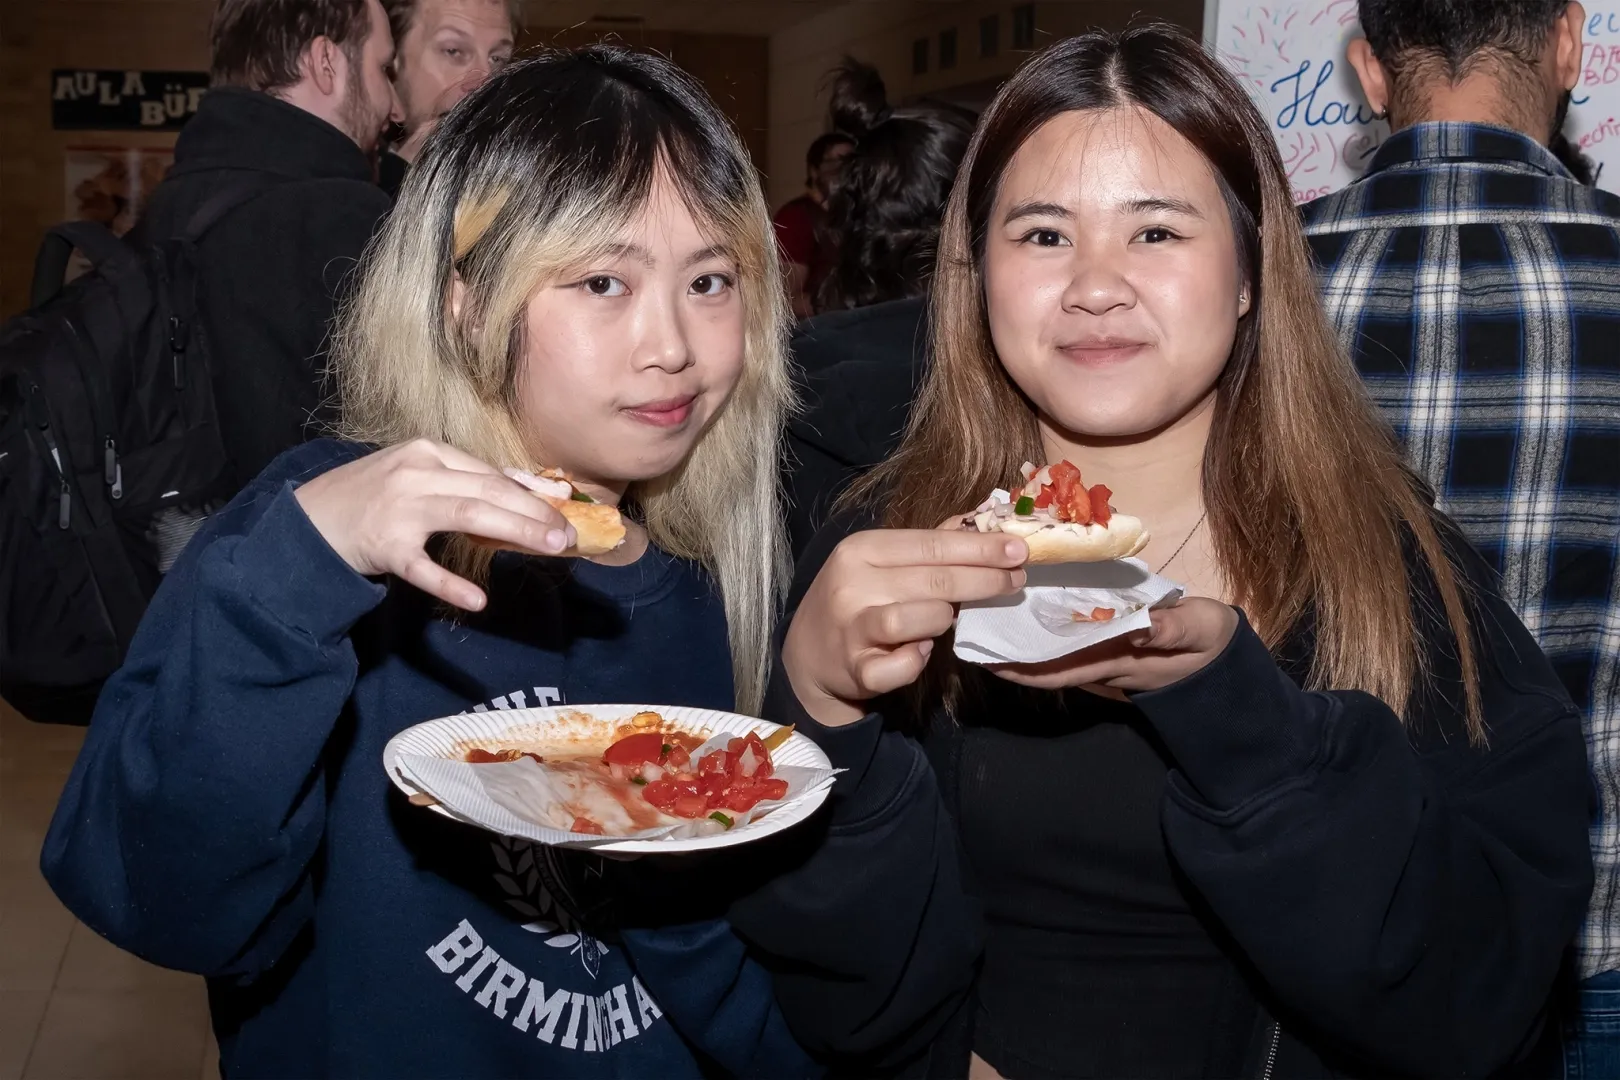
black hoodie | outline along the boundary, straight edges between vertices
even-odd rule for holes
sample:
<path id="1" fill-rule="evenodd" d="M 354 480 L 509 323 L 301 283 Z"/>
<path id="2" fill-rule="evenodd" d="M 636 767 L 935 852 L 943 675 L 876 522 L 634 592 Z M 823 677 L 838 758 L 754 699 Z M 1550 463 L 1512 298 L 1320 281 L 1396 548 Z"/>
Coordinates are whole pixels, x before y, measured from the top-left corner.
<path id="1" fill-rule="evenodd" d="M 803 553 L 839 493 L 865 471 L 886 459 L 898 445 L 912 402 L 926 368 L 926 300 L 909 298 L 850 310 L 828 312 L 802 322 L 791 339 L 792 354 L 798 366 L 803 410 L 788 426 L 789 456 L 783 476 L 789 502 L 789 538 L 795 558 Z"/>
<path id="2" fill-rule="evenodd" d="M 312 420 L 330 419 L 330 393 L 323 380 L 329 331 L 341 290 L 391 202 L 375 184 L 372 163 L 350 137 L 315 115 L 270 95 L 235 87 L 211 89 L 177 141 L 174 166 L 154 194 L 138 229 L 152 240 L 180 233 L 205 202 L 227 185 L 249 180 L 266 189 L 230 213 L 205 235 L 197 248 L 202 272 L 201 305 L 212 349 L 213 381 L 222 438 L 239 487 L 254 479 L 279 453 L 309 438 Z"/>
<path id="3" fill-rule="evenodd" d="M 1584 914 L 1593 874 L 1586 833 L 1591 797 L 1580 717 L 1533 640 L 1496 591 L 1490 573 L 1471 550 L 1458 550 L 1475 596 L 1487 749 L 1470 744 L 1460 714 L 1458 672 L 1430 578 L 1414 569 L 1414 604 L 1433 682 L 1415 698 L 1407 724 L 1368 693 L 1304 690 L 1312 636 L 1298 633 L 1273 657 L 1245 621 L 1219 658 L 1179 683 L 1131 698 L 1172 763 L 1158 806 L 1165 849 L 1213 925 L 1235 978 L 1216 1022 L 1228 1055 L 1205 1075 L 1482 1077 L 1525 1064 L 1545 1029 L 1549 997 L 1565 951 Z M 800 865 L 733 909 L 732 925 L 775 958 L 778 999 L 800 1042 L 856 1074 L 966 1075 L 965 1031 L 985 928 L 955 819 L 962 727 L 1012 718 L 980 715 L 914 717 L 894 695 L 852 726 L 823 728 L 803 711 L 777 664 L 764 715 L 800 726 L 842 767 L 826 827 Z M 824 529 L 801 561 L 789 617 L 835 544 L 855 526 L 846 517 Z"/>

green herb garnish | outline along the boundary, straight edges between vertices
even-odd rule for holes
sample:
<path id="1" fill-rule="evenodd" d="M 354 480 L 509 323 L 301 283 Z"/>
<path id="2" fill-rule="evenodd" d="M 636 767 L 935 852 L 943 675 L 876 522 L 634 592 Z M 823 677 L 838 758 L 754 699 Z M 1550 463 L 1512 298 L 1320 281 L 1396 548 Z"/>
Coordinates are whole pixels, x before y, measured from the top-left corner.
<path id="1" fill-rule="evenodd" d="M 571 494 L 571 500 L 586 503 L 595 503 L 596 500 L 582 491 L 576 490 Z"/>
<path id="2" fill-rule="evenodd" d="M 641 786 L 645 785 L 649 782 L 643 777 L 639 775 L 631 778 L 631 782 L 636 785 Z"/>
<path id="3" fill-rule="evenodd" d="M 709 816 L 710 819 L 718 822 L 728 829 L 733 826 L 733 819 L 718 811 L 714 811 Z"/>
<path id="4" fill-rule="evenodd" d="M 1016 501 L 1014 505 L 1014 513 L 1018 516 L 1028 516 L 1032 515 L 1035 509 L 1035 501 L 1032 496 L 1022 495 Z"/>
<path id="5" fill-rule="evenodd" d="M 673 749 L 672 744 L 664 743 L 661 748 L 662 754 L 669 754 Z"/>

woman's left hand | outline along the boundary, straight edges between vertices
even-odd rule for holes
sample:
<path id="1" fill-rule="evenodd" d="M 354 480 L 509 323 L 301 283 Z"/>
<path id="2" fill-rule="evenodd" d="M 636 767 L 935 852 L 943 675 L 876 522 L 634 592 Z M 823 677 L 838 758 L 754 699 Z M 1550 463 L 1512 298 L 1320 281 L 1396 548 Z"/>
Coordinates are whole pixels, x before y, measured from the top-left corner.
<path id="1" fill-rule="evenodd" d="M 1224 650 L 1240 623 L 1236 609 L 1213 599 L 1194 597 L 1151 612 L 1151 629 L 1136 631 L 1054 660 L 1037 664 L 1007 664 L 990 666 L 991 672 L 1013 683 L 1043 689 L 1089 686 L 1104 686 L 1124 691 L 1140 692 L 1163 688 L 1202 669 Z"/>

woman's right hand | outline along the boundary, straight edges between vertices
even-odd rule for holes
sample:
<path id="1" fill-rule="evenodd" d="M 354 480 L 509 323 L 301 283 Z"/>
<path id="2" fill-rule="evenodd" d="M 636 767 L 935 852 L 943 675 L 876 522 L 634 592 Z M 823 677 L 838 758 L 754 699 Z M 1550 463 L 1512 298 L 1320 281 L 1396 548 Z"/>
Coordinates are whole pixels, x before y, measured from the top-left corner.
<path id="1" fill-rule="evenodd" d="M 575 544 L 574 532 L 561 513 L 492 466 L 442 443 L 419 439 L 373 453 L 311 479 L 294 492 L 306 515 L 332 548 L 354 571 L 367 576 L 391 574 L 454 606 L 473 611 L 481 610 L 487 601 L 484 591 L 436 563 L 425 551 L 427 540 L 436 533 L 455 532 L 541 553 L 558 553 Z"/>
<path id="2" fill-rule="evenodd" d="M 782 660 L 785 674 L 804 708 L 818 722 L 831 727 L 852 723 L 865 713 L 862 702 L 911 684 L 921 675 L 936 638 L 952 626 L 959 603 L 984 600 L 1016 591 L 1024 586 L 1028 548 L 1022 540 L 1001 534 L 948 530 L 875 530 L 852 535 L 839 544 L 816 577 L 795 614 L 785 639 Z"/>

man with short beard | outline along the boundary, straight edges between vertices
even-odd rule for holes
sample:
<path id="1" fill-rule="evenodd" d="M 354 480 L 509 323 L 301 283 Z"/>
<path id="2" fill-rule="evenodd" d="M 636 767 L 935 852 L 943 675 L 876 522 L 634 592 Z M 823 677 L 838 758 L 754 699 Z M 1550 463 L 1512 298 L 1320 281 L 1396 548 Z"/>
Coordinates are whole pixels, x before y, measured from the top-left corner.
<path id="1" fill-rule="evenodd" d="M 397 48 L 392 72 L 402 115 L 394 143 L 383 152 L 379 164 L 379 181 L 390 197 L 396 197 L 409 167 L 440 118 L 470 92 L 511 60 L 521 20 L 518 0 L 383 0 Z"/>
<path id="2" fill-rule="evenodd" d="M 237 487 L 245 485 L 282 451 L 306 439 L 329 416 L 323 382 L 328 332 L 343 284 L 390 205 L 375 185 L 375 158 L 384 130 L 399 115 L 388 75 L 394 52 L 391 30 L 379 0 L 219 0 L 211 28 L 212 88 L 176 143 L 174 167 L 155 191 L 139 230 L 149 242 L 184 235 L 221 200 L 238 201 L 198 242 L 199 305 L 204 323 L 220 431 Z"/>

